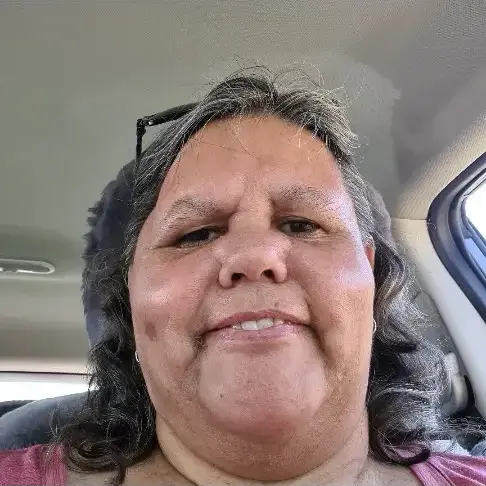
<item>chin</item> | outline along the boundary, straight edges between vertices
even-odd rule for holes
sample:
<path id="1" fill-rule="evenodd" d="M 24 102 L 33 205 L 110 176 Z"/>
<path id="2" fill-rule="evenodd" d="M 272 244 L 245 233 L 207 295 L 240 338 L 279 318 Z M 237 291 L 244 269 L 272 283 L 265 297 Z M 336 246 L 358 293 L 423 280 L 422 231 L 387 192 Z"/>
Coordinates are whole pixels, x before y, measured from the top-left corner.
<path id="1" fill-rule="evenodd" d="M 280 410 L 278 415 L 260 414 L 260 417 L 252 411 L 245 411 L 237 415 L 221 415 L 214 418 L 221 429 L 248 442 L 269 443 L 285 443 L 299 430 L 306 425 L 308 418 L 302 413 L 295 411 L 291 411 L 285 414 Z"/>
<path id="2" fill-rule="evenodd" d="M 275 442 L 288 441 L 299 429 L 306 428 L 315 418 L 329 400 L 332 387 L 329 381 L 329 371 L 324 363 L 321 352 L 317 347 L 314 340 L 305 335 L 296 337 L 269 347 L 263 346 L 252 346 L 249 352 L 246 346 L 236 346 L 215 350 L 210 349 L 203 353 L 198 367 L 197 386 L 197 400 L 206 414 L 206 420 L 221 431 L 225 431 L 242 439 L 254 442 Z"/>
<path id="3" fill-rule="evenodd" d="M 245 392 L 232 395 L 225 395 L 208 393 L 201 397 L 201 401 L 211 423 L 217 428 L 235 436 L 245 441 L 263 443 L 285 443 L 299 431 L 308 426 L 309 422 L 312 422 L 322 405 L 324 397 L 320 397 L 315 394 L 307 395 L 299 393 L 294 396 L 288 393 L 284 395 L 280 389 L 280 397 L 271 390 L 266 389 L 252 389 L 251 394 Z"/>

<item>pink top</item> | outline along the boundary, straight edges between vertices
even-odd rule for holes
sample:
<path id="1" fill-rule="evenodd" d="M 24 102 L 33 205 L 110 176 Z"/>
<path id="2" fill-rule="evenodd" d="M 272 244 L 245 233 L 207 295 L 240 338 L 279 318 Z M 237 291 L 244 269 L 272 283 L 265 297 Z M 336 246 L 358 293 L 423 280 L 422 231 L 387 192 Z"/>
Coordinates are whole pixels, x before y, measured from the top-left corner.
<path id="1" fill-rule="evenodd" d="M 62 455 L 60 447 L 56 451 L 52 461 L 47 467 L 44 458 L 44 453 L 46 446 L 38 445 L 29 448 L 0 452 L 0 486 L 30 486 L 34 485 L 65 486 L 67 482 L 67 471 L 62 461 Z M 446 454 L 435 454 L 428 461 L 412 466 L 411 470 L 423 485 L 430 486 L 486 486 L 486 457 L 477 457 Z"/>
<path id="2" fill-rule="evenodd" d="M 51 462 L 46 463 L 45 459 L 46 445 L 36 445 L 28 448 L 8 451 L 0 451 L 0 486 L 10 486 L 14 485 L 21 486 L 47 485 L 52 486 L 65 486 L 67 482 L 67 470 L 62 461 L 62 448 L 57 448 Z"/>

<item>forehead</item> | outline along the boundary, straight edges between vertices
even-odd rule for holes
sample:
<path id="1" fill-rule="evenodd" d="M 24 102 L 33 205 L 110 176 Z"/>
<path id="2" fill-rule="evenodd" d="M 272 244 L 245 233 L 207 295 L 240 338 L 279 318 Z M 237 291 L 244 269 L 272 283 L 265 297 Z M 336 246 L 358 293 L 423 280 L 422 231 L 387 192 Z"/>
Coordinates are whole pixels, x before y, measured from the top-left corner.
<path id="1" fill-rule="evenodd" d="M 339 169 L 334 158 L 322 141 L 307 130 L 274 117 L 246 117 L 237 119 L 220 120 L 210 123 L 190 138 L 181 151 L 177 160 L 170 169 L 161 189 L 158 206 L 165 206 L 178 197 L 190 194 L 202 194 L 208 197 L 221 198 L 222 194 L 240 194 L 253 188 L 257 190 L 272 190 L 291 184 L 296 184 L 332 192 L 344 192 L 344 187 Z"/>

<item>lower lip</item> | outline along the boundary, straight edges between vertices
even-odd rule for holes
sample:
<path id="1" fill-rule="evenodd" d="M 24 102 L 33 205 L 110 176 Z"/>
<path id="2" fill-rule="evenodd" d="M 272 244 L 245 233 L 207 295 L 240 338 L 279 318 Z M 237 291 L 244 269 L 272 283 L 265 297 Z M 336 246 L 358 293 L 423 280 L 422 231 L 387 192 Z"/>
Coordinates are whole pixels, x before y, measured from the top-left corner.
<path id="1" fill-rule="evenodd" d="M 206 334 L 206 341 L 214 341 L 212 340 L 231 342 L 252 343 L 265 342 L 286 339 L 306 331 L 305 326 L 299 324 L 285 323 L 259 330 L 246 330 L 236 329 L 229 327 L 210 332 Z"/>

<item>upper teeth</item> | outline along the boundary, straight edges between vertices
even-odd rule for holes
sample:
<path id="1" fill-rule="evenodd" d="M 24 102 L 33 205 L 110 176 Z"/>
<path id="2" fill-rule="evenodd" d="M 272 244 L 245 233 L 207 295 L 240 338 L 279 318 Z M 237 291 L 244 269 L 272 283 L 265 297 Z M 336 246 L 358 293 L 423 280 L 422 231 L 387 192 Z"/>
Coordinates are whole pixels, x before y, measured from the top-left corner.
<path id="1" fill-rule="evenodd" d="M 255 331 L 279 325 L 285 322 L 281 319 L 264 318 L 258 320 L 246 321 L 236 324 L 232 326 L 233 329 L 251 331 Z"/>

